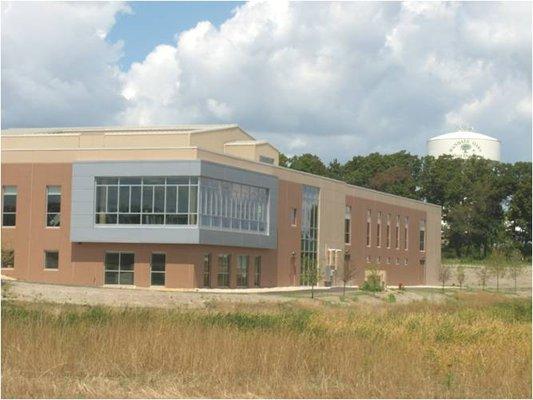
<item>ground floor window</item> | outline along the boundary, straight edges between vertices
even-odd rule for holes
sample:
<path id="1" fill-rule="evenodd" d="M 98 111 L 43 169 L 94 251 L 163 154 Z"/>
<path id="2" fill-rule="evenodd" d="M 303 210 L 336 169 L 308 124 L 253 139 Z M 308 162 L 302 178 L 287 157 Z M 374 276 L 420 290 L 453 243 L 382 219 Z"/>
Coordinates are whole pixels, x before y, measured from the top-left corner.
<path id="1" fill-rule="evenodd" d="M 211 256 L 210 254 L 206 254 L 204 255 L 203 276 L 203 286 L 206 287 L 210 287 L 211 285 L 210 281 L 211 277 Z"/>
<path id="2" fill-rule="evenodd" d="M 218 260 L 218 286 L 224 287 L 228 287 L 229 285 L 229 280 L 230 260 L 230 256 L 226 254 L 221 254 L 223 255 L 219 255 Z"/>
<path id="3" fill-rule="evenodd" d="M 238 257 L 237 272 L 237 286 L 241 287 L 245 287 L 248 286 L 248 271 L 249 257 L 244 255 L 239 255 Z"/>
<path id="4" fill-rule="evenodd" d="M 134 253 L 112 252 L 108 252 L 105 256 L 105 284 L 110 284 L 133 285 L 134 281 Z"/>
<path id="5" fill-rule="evenodd" d="M 45 251 L 44 269 L 58 269 L 59 255 L 58 251 Z"/>
<path id="6" fill-rule="evenodd" d="M 261 281 L 261 258 L 260 256 L 256 256 L 254 260 L 254 286 L 256 287 L 260 287 Z"/>
<path id="7" fill-rule="evenodd" d="M 10 249 L 2 249 L 1 252 L 1 268 L 14 268 L 14 258 L 15 260 L 14 250 Z"/>
<path id="8" fill-rule="evenodd" d="M 151 257 L 151 286 L 164 286 L 165 284 L 166 257 L 166 254 L 162 253 L 153 253 Z"/>

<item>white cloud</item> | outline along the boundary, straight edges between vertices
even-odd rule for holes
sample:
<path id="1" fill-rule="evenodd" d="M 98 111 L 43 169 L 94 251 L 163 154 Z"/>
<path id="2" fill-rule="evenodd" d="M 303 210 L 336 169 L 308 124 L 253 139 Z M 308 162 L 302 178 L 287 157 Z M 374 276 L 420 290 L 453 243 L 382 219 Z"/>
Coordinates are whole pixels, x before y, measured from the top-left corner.
<path id="1" fill-rule="evenodd" d="M 116 114 L 123 106 L 124 100 L 120 94 L 120 72 L 116 64 L 121 55 L 121 43 L 111 44 L 104 39 L 115 22 L 116 13 L 128 11 L 128 7 L 119 3 L 60 3 L 56 2 L 24 3 L 10 3 L 2 2 L 1 7 L 2 37 L 2 127 L 20 126 L 95 125 L 116 121 Z"/>
<path id="2" fill-rule="evenodd" d="M 85 5 L 80 3 L 52 6 L 48 3 L 29 12 L 22 7 L 7 18 L 3 10 L 2 22 L 8 21 L 8 47 L 1 52 L 11 60 L 2 63 L 2 93 L 11 101 L 3 110 L 3 123 L 64 124 L 105 123 L 110 120 L 128 124 L 148 124 L 234 122 L 258 137 L 265 138 L 287 153 L 310 151 L 327 159 L 347 157 L 378 150 L 384 152 L 404 149 L 424 154 L 426 138 L 463 125 L 472 125 L 479 131 L 502 139 L 504 158 L 511 159 L 531 159 L 531 5 L 527 3 L 357 3 L 251 2 L 237 8 L 235 14 L 218 28 L 206 21 L 178 35 L 175 45 L 158 45 L 144 60 L 119 73 L 116 61 L 120 55 L 120 46 L 107 42 L 105 38 L 117 14 L 125 8 L 116 4 Z M 42 37 L 40 49 L 34 57 L 27 42 Z M 71 53 L 76 61 L 67 67 L 55 61 Z M 41 15 L 43 26 L 32 27 L 30 16 Z M 82 119 L 81 106 L 91 112 L 90 117 Z M 66 27 L 60 20 L 69 20 Z"/>

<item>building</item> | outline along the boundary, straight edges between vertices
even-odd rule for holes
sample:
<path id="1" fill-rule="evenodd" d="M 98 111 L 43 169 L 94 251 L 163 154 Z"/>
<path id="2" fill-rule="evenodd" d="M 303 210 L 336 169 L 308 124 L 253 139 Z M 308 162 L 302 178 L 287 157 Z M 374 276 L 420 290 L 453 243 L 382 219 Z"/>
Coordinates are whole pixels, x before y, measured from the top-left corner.
<path id="1" fill-rule="evenodd" d="M 268 143 L 256 140 L 234 124 L 212 126 L 192 126 L 123 128 L 14 129 L 2 131 L 2 274 L 22 280 L 77 285 L 130 285 L 138 287 L 163 286 L 168 288 L 293 286 L 306 283 L 313 266 L 321 271 L 320 285 L 339 284 L 344 266 L 355 267 L 354 283 L 361 284 L 370 265 L 376 265 L 388 285 L 436 283 L 440 261 L 440 232 L 441 210 L 438 206 L 371 190 L 278 166 L 278 151 Z"/>
<path id="2" fill-rule="evenodd" d="M 427 141 L 427 154 L 438 158 L 441 155 L 451 155 L 455 157 L 466 158 L 476 155 L 480 157 L 496 161 L 500 161 L 500 152 L 501 144 L 499 140 L 486 135 L 470 131 L 461 130 L 434 137 Z"/>

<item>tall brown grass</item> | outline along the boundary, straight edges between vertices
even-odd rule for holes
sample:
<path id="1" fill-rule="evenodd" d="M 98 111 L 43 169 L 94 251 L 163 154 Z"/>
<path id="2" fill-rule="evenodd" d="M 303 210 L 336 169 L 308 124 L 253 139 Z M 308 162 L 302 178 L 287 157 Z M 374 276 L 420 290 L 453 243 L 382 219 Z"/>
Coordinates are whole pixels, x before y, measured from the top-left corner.
<path id="1" fill-rule="evenodd" d="M 473 295 L 439 305 L 424 303 L 404 305 L 394 304 L 372 307 L 355 304 L 347 307 L 287 305 L 273 306 L 217 306 L 210 310 L 178 311 L 65 306 L 4 302 L 2 310 L 2 397 L 328 397 L 412 397 L 433 398 L 438 397 L 531 398 L 531 299 L 513 300 Z"/>

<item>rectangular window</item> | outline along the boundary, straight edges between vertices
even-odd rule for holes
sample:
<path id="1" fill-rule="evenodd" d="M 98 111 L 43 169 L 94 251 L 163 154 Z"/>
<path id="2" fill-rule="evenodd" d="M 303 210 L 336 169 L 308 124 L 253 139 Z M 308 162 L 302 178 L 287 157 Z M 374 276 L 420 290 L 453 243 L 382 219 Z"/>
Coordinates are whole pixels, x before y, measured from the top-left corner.
<path id="1" fill-rule="evenodd" d="M 264 234 L 268 234 L 269 213 L 269 189 L 263 188 L 209 178 L 201 178 L 200 185 L 200 198 L 201 202 L 199 206 L 200 222 L 203 227 L 237 231 L 254 232 Z"/>
<path id="2" fill-rule="evenodd" d="M 261 155 L 260 154 L 259 161 L 261 162 L 270 164 L 274 164 L 274 158 L 269 157 Z"/>
<path id="3" fill-rule="evenodd" d="M 134 285 L 134 253 L 111 252 L 105 253 L 105 276 L 104 283 L 111 285 L 115 284 L 126 285 Z"/>
<path id="4" fill-rule="evenodd" d="M 407 217 L 405 217 L 404 222 L 404 250 L 408 250 L 408 243 L 409 239 L 408 234 L 408 230 L 409 218 Z"/>
<path id="5" fill-rule="evenodd" d="M 400 247 L 400 218 L 398 215 L 396 218 L 395 237 L 395 247 L 398 251 Z"/>
<path id="6" fill-rule="evenodd" d="M 420 242 L 419 249 L 421 252 L 425 251 L 426 225 L 426 221 L 424 220 L 420 220 L 419 227 L 419 240 Z"/>
<path id="7" fill-rule="evenodd" d="M 381 219 L 382 213 L 380 212 L 378 212 L 377 220 L 376 239 L 376 245 L 377 247 L 381 247 Z"/>
<path id="8" fill-rule="evenodd" d="M 59 255 L 58 251 L 45 251 L 44 258 L 44 268 L 47 269 L 58 269 L 59 259 Z"/>
<path id="9" fill-rule="evenodd" d="M 381 256 L 378 256 L 377 259 L 377 264 L 381 264 Z"/>
<path id="10" fill-rule="evenodd" d="M 308 285 L 314 280 L 315 272 L 318 267 L 318 230 L 319 226 L 318 219 L 319 199 L 320 189 L 315 187 L 304 185 L 302 189 L 302 196 L 301 219 L 300 223 L 301 227 L 301 242 L 300 265 L 300 285 Z"/>
<path id="11" fill-rule="evenodd" d="M 1 268 L 14 268 L 14 263 L 15 259 L 14 250 L 10 249 L 2 249 L 1 252 Z"/>
<path id="12" fill-rule="evenodd" d="M 46 223 L 46 227 L 59 227 L 60 225 L 61 194 L 61 186 L 47 186 L 47 200 Z"/>
<path id="13" fill-rule="evenodd" d="M 221 287 L 229 287 L 230 257 L 229 255 L 219 255 L 218 260 L 218 286 Z"/>
<path id="14" fill-rule="evenodd" d="M 174 176 L 170 177 L 96 177 L 95 224 L 158 225 L 197 225 L 197 219 L 198 178 L 191 177 Z"/>
<path id="15" fill-rule="evenodd" d="M 344 236 L 345 244 L 350 244 L 351 242 L 351 207 L 346 205 L 345 210 L 345 219 L 344 232 Z"/>
<path id="16" fill-rule="evenodd" d="M 254 286 L 256 287 L 260 287 L 261 285 L 261 258 L 260 256 L 256 256 L 254 260 Z"/>
<path id="17" fill-rule="evenodd" d="M 210 254 L 206 254 L 204 255 L 203 268 L 203 286 L 207 288 L 211 286 L 211 256 Z"/>
<path id="18" fill-rule="evenodd" d="M 400 260 L 398 256 L 396 259 L 396 265 L 399 265 L 400 264 Z"/>
<path id="19" fill-rule="evenodd" d="M 386 236 L 386 246 L 389 250 L 390 248 L 391 239 L 390 224 L 391 214 L 388 214 L 387 217 Z"/>
<path id="20" fill-rule="evenodd" d="M 249 256 L 240 255 L 238 256 L 237 273 L 237 286 L 240 287 L 247 287 L 248 285 L 248 272 Z"/>
<path id="21" fill-rule="evenodd" d="M 2 217 L 2 226 L 15 226 L 16 224 L 17 193 L 17 186 L 4 186 L 2 189 L 2 200 L 3 204 L 2 208 L 3 212 Z"/>
<path id="22" fill-rule="evenodd" d="M 370 263 L 371 261 L 371 256 L 368 256 L 367 254 L 366 259 L 366 263 Z"/>
<path id="23" fill-rule="evenodd" d="M 371 210 L 367 210 L 366 229 L 366 246 L 369 247 L 370 247 L 371 243 Z"/>
<path id="24" fill-rule="evenodd" d="M 391 264 L 391 257 L 387 257 L 387 262 L 385 263 L 390 264 Z"/>
<path id="25" fill-rule="evenodd" d="M 162 253 L 152 253 L 151 258 L 151 286 L 165 286 L 166 259 L 166 254 Z"/>
<path id="26" fill-rule="evenodd" d="M 408 260 L 406 257 L 404 260 L 404 265 L 407 266 L 408 264 Z"/>
<path id="27" fill-rule="evenodd" d="M 295 227 L 296 225 L 297 227 L 297 209 L 295 208 L 291 208 L 290 211 L 290 216 L 291 226 Z"/>

